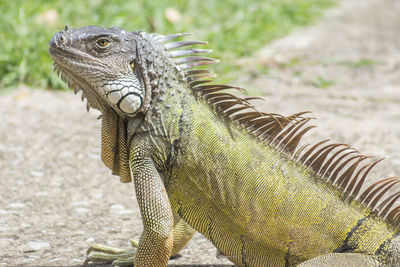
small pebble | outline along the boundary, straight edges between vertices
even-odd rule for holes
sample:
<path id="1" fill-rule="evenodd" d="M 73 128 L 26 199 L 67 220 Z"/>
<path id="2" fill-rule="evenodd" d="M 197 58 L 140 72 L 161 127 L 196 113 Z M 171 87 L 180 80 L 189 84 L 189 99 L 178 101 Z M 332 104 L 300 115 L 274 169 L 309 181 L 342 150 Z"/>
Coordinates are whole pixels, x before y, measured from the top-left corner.
<path id="1" fill-rule="evenodd" d="M 30 174 L 35 177 L 43 177 L 44 175 L 44 173 L 39 171 L 32 171 L 34 170 L 30 171 Z"/>
<path id="2" fill-rule="evenodd" d="M 85 208 L 77 208 L 76 207 L 75 212 L 80 213 L 86 213 L 90 211 L 89 209 Z"/>
<path id="3" fill-rule="evenodd" d="M 110 209 L 111 210 L 115 211 L 119 210 L 123 210 L 126 208 L 122 205 L 119 204 L 115 204 L 111 206 Z"/>
<path id="4" fill-rule="evenodd" d="M 21 203 L 12 203 L 8 204 L 9 207 L 14 208 L 21 208 L 25 207 L 25 204 Z"/>
<path id="5" fill-rule="evenodd" d="M 50 243 L 49 242 L 41 241 L 31 241 L 27 243 L 27 246 L 31 249 L 35 251 L 37 251 L 48 248 L 50 247 Z"/>
<path id="6" fill-rule="evenodd" d="M 96 240 L 92 237 L 90 237 L 85 240 L 87 243 L 94 243 L 95 241 Z"/>
<path id="7" fill-rule="evenodd" d="M 122 215 L 127 214 L 133 214 L 134 213 L 133 210 L 125 209 L 126 210 L 121 210 L 117 213 Z"/>
<path id="8" fill-rule="evenodd" d="M 21 223 L 20 226 L 22 228 L 27 228 L 31 226 L 30 224 L 26 223 Z"/>
<path id="9" fill-rule="evenodd" d="M 79 201 L 75 202 L 72 202 L 71 205 L 74 206 L 88 206 L 89 204 L 89 202 L 87 201 Z"/>

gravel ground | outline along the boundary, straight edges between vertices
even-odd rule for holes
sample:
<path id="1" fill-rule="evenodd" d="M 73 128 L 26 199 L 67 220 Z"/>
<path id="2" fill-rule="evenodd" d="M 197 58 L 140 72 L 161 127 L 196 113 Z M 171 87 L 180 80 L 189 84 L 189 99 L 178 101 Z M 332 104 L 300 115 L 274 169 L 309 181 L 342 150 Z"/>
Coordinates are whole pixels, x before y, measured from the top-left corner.
<path id="1" fill-rule="evenodd" d="M 121 184 L 100 161 L 100 122 L 96 111 L 86 112 L 83 104 L 71 93 L 31 90 L 22 86 L 14 91 L 0 96 L 0 266 L 80 266 L 85 258 L 85 250 L 93 243 L 103 243 L 119 247 L 128 247 L 128 238 L 139 238 L 142 227 L 132 184 Z M 364 153 L 386 158 L 369 177 L 373 179 L 400 174 L 400 73 L 400 2 L 396 0 L 347 0 L 339 7 L 329 11 L 324 19 L 315 26 L 299 29 L 283 39 L 277 40 L 261 50 L 256 57 L 242 60 L 247 75 L 238 81 L 252 92 L 261 91 L 267 102 L 258 102 L 260 109 L 286 114 L 312 109 L 318 127 L 306 139 L 313 140 L 329 137 L 336 141 L 350 143 Z M 230 265 L 227 259 L 216 259 L 216 249 L 206 240 L 198 234 L 182 252 L 180 258 L 170 261 L 171 266 L 215 266 Z"/>

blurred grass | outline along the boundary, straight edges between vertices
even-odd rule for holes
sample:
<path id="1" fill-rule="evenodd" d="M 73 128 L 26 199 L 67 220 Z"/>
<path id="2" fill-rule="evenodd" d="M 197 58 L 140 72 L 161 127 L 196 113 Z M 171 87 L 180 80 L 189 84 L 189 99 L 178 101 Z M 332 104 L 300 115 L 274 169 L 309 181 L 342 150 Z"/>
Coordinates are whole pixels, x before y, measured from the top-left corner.
<path id="1" fill-rule="evenodd" d="M 266 0 L 262 1 L 252 0 L 245 1 L 239 0 L 228 0 L 224 1 L 212 0 L 175 0 L 155 1 L 137 0 L 133 1 L 121 0 L 108 1 L 104 0 L 83 1 L 79 0 L 60 1 L 38 0 L 34 1 L 12 0 L 0 0 L 0 41 L 0 89 L 14 87 L 21 83 L 40 88 L 50 88 L 59 89 L 66 88 L 52 70 L 52 62 L 48 54 L 48 42 L 54 33 L 63 29 L 65 24 L 72 28 L 88 25 L 98 25 L 106 27 L 118 26 L 128 30 L 142 29 L 146 31 L 167 34 L 178 32 L 191 32 L 196 34 L 193 38 L 209 41 L 209 48 L 214 50 L 213 57 L 221 59 L 222 63 L 215 67 L 216 72 L 228 79 L 233 77 L 238 68 L 235 64 L 236 59 L 243 56 L 249 56 L 272 39 L 285 35 L 294 27 L 304 25 L 312 22 L 321 14 L 324 9 L 333 5 L 336 0 Z"/>

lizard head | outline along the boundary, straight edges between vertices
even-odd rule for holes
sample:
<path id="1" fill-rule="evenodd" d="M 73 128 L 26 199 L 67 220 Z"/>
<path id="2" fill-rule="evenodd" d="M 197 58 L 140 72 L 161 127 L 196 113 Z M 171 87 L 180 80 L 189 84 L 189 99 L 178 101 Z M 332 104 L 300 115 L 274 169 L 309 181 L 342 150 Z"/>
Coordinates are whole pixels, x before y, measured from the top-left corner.
<path id="1" fill-rule="evenodd" d="M 148 122 L 152 115 L 160 112 L 157 106 L 165 99 L 164 95 L 167 90 L 173 90 L 177 82 L 189 82 L 192 87 L 209 81 L 196 81 L 215 76 L 206 70 L 189 70 L 198 66 L 218 63 L 215 59 L 194 55 L 200 53 L 208 53 L 212 50 L 202 49 L 183 49 L 175 50 L 178 48 L 207 43 L 202 41 L 187 41 L 169 42 L 174 39 L 188 34 L 183 33 L 166 36 L 155 34 L 148 34 L 142 31 L 129 32 L 117 27 L 107 28 L 96 26 L 87 26 L 79 29 L 66 29 L 55 34 L 50 41 L 49 51 L 54 61 L 55 70 L 74 92 L 83 91 L 82 96 L 88 99 L 88 107 L 96 108 L 102 112 L 113 110 L 121 117 L 134 117 L 138 114 L 145 114 Z"/>
<path id="2" fill-rule="evenodd" d="M 109 28 L 104 28 L 96 26 L 88 26 L 77 29 L 68 29 L 67 27 L 62 31 L 55 34 L 50 41 L 49 51 L 54 61 L 55 69 L 64 81 L 67 82 L 69 87 L 76 91 L 83 90 L 83 96 L 88 99 L 88 106 L 98 109 L 103 112 L 104 109 L 111 106 L 119 115 L 134 116 L 142 106 L 145 95 L 145 89 L 141 72 L 136 66 L 136 48 L 135 33 L 131 32 L 125 31 L 117 27 Z"/>

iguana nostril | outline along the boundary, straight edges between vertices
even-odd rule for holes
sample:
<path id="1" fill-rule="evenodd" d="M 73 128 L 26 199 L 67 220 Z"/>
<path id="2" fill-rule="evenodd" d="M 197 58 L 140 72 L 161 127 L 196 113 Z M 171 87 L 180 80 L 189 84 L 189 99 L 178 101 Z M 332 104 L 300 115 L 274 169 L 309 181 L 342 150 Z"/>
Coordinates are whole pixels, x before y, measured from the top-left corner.
<path id="1" fill-rule="evenodd" d="M 56 48 L 60 45 L 58 44 L 63 44 L 64 42 L 65 37 L 64 37 L 59 33 L 56 34 L 51 38 L 50 43 L 50 47 L 55 48 Z"/>

